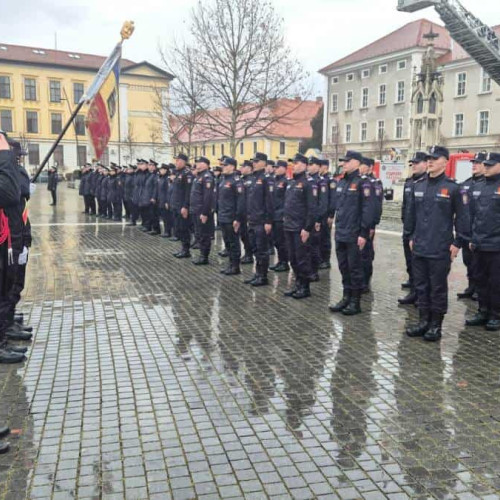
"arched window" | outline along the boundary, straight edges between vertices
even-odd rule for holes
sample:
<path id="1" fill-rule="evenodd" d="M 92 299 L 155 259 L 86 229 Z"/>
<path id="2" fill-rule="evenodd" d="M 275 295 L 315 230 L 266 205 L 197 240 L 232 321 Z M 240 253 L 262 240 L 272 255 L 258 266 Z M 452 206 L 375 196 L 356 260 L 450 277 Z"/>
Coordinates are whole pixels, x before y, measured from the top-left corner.
<path id="1" fill-rule="evenodd" d="M 431 114 L 435 114 L 436 112 L 437 101 L 435 93 L 432 93 L 430 98 L 429 101 L 429 113 Z"/>
<path id="2" fill-rule="evenodd" d="M 417 98 L 417 113 L 419 114 L 423 113 L 424 109 L 424 103 L 422 94 L 420 93 Z"/>

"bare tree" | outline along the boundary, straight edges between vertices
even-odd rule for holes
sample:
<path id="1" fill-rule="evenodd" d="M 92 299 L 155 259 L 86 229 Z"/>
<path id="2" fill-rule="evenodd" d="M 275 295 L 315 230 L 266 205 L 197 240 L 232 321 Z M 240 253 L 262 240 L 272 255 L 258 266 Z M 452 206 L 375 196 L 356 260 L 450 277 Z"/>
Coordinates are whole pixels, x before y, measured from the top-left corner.
<path id="1" fill-rule="evenodd" d="M 136 135 L 135 135 L 133 123 L 128 122 L 128 130 L 127 135 L 123 141 L 126 149 L 128 158 L 130 162 L 134 161 L 136 146 Z"/>
<path id="2" fill-rule="evenodd" d="M 162 137 L 161 130 L 158 125 L 153 122 L 149 125 L 149 136 L 152 147 L 152 159 L 156 161 L 157 159 L 157 155 L 161 150 L 161 143 Z"/>
<path id="3" fill-rule="evenodd" d="M 291 100 L 287 106 L 277 106 L 279 99 L 307 95 L 306 86 L 307 75 L 300 64 L 292 55 L 285 43 L 283 32 L 283 19 L 278 16 L 268 0 L 203 0 L 191 12 L 191 42 L 177 48 L 166 62 L 170 72 L 176 75 L 176 83 L 172 89 L 173 98 L 187 106 L 189 112 L 184 115 L 185 122 L 177 123 L 188 143 L 195 136 L 195 141 L 217 139 L 230 143 L 230 155 L 235 156 L 239 143 L 247 138 L 268 132 L 274 123 L 283 123 L 302 104 L 301 100 Z M 172 66 L 174 60 L 183 62 L 184 67 L 180 74 Z M 179 103 L 173 102 L 172 108 Z M 172 136 L 175 142 L 175 130 Z"/>
<path id="4" fill-rule="evenodd" d="M 387 151 L 387 147 L 388 137 L 384 129 L 377 132 L 376 140 L 375 138 L 376 151 L 379 160 L 383 160 L 384 153 Z"/>

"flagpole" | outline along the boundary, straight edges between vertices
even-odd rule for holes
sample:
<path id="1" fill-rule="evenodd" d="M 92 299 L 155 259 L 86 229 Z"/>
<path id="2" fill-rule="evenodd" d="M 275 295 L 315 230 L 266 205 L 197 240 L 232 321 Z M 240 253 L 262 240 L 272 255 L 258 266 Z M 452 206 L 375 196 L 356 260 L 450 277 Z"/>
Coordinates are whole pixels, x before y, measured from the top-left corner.
<path id="1" fill-rule="evenodd" d="M 121 165 L 121 114 L 120 93 L 120 82 L 118 82 L 118 92 L 117 96 L 118 104 L 118 111 L 117 115 L 118 123 L 118 165 L 122 166 Z"/>

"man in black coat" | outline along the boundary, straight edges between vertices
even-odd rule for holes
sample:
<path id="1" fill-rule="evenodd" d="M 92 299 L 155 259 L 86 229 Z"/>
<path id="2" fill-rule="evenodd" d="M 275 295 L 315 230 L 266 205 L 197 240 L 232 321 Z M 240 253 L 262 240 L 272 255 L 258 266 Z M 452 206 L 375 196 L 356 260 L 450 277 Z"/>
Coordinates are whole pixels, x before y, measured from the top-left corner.
<path id="1" fill-rule="evenodd" d="M 59 182 L 58 177 L 57 167 L 54 166 L 49 168 L 48 173 L 48 179 L 47 190 L 50 191 L 52 198 L 52 202 L 50 206 L 57 206 L 57 187 Z"/>

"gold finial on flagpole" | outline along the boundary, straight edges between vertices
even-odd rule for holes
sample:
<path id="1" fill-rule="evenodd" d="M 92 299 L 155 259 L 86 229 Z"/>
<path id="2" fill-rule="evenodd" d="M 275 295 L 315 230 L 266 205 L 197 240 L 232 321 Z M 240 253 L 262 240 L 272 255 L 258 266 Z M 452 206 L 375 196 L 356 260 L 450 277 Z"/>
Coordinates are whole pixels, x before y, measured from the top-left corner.
<path id="1" fill-rule="evenodd" d="M 125 21 L 123 25 L 120 33 L 122 41 L 130 38 L 132 35 L 135 29 L 134 21 Z"/>

